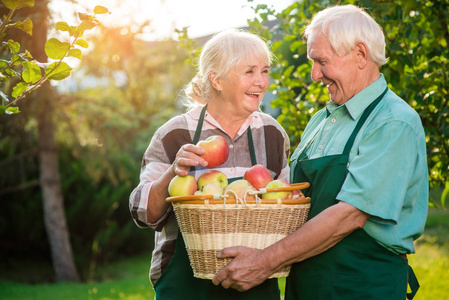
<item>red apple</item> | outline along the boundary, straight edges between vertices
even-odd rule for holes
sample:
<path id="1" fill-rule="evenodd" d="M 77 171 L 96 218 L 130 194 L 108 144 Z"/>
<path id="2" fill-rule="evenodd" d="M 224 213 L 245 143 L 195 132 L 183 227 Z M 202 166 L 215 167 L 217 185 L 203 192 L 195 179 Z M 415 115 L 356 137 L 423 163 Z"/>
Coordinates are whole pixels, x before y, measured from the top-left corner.
<path id="1" fill-rule="evenodd" d="M 269 182 L 273 181 L 273 179 L 268 169 L 264 166 L 260 164 L 258 164 L 253 166 L 244 173 L 243 179 L 247 180 L 253 187 L 257 189 L 264 188 Z"/>
<path id="2" fill-rule="evenodd" d="M 200 175 L 200 176 L 197 181 L 198 186 L 198 190 L 201 190 L 205 185 L 209 183 L 213 183 L 219 186 L 223 189 L 228 185 L 228 180 L 225 174 L 220 171 L 216 170 L 210 170 Z"/>
<path id="3" fill-rule="evenodd" d="M 255 191 L 254 187 L 252 187 L 248 181 L 243 179 L 239 179 L 232 182 L 226 187 L 223 193 L 224 195 L 228 194 L 230 199 L 236 198 L 235 197 L 234 192 L 237 196 L 237 197 L 243 200 L 246 192 L 249 191 Z M 246 199 L 254 199 L 254 195 L 248 195 Z"/>
<path id="4" fill-rule="evenodd" d="M 182 196 L 193 195 L 197 190 L 197 183 L 194 176 L 189 175 L 185 176 L 181 176 L 177 175 L 170 181 L 168 188 L 169 195 L 173 197 L 174 196 Z"/>
<path id="5" fill-rule="evenodd" d="M 200 141 L 196 144 L 202 148 L 206 151 L 202 156 L 208 163 L 207 167 L 212 169 L 222 164 L 227 161 L 229 154 L 229 147 L 227 142 L 225 138 L 221 136 L 215 135 L 209 137 L 205 140 Z"/>
<path id="6" fill-rule="evenodd" d="M 292 198 L 293 194 L 292 191 L 279 191 L 275 192 L 270 192 L 262 194 L 262 199 L 283 199 Z M 274 188 L 289 187 L 290 185 L 289 183 L 283 180 L 273 180 L 266 185 L 265 188 L 270 189 L 270 188 Z"/>

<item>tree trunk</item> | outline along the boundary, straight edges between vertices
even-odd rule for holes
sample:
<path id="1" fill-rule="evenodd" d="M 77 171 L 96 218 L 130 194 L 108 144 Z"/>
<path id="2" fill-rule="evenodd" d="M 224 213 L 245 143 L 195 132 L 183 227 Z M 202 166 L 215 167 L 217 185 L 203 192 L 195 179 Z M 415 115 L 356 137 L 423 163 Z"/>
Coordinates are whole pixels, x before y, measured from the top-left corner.
<path id="1" fill-rule="evenodd" d="M 74 262 L 67 224 L 64 209 L 64 203 L 59 172 L 57 148 L 54 135 L 54 122 L 53 117 L 55 102 L 53 90 L 48 81 L 44 85 L 32 93 L 30 99 L 24 100 L 32 103 L 38 112 L 39 158 L 40 173 L 39 178 L 42 193 L 43 203 L 44 222 L 50 247 L 54 271 L 57 281 L 79 281 L 79 276 Z M 30 51 L 34 58 L 41 62 L 47 61 L 44 47 L 47 37 L 48 23 L 49 13 L 47 0 L 35 0 L 33 20 L 34 28 L 29 47 L 27 47 Z"/>
<path id="2" fill-rule="evenodd" d="M 57 281 L 79 281 L 79 276 L 74 263 L 68 228 L 65 216 L 64 207 L 64 202 L 59 173 L 57 148 L 54 137 L 54 125 L 52 117 L 53 113 L 51 86 L 46 84 L 36 92 L 40 94 L 38 123 L 39 141 L 40 184 L 42 192 L 44 220 L 51 251 L 53 266 Z"/>

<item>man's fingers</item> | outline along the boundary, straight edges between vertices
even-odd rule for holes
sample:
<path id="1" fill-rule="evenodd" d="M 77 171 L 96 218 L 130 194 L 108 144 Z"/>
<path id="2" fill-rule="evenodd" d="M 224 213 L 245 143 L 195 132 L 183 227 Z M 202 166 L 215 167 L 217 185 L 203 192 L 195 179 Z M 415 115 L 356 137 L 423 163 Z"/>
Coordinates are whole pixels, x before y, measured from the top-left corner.
<path id="1" fill-rule="evenodd" d="M 226 289 L 230 287 L 232 283 L 232 282 L 227 283 L 225 279 L 228 279 L 229 272 L 229 264 L 226 266 L 216 274 L 212 280 L 213 284 L 215 285 L 219 285 L 221 284 Z M 217 258 L 222 258 L 220 259 L 229 258 L 233 258 L 237 256 L 241 247 L 239 246 L 235 246 L 237 247 L 228 247 L 217 253 Z"/>
<path id="2" fill-rule="evenodd" d="M 227 278 L 226 271 L 226 267 L 223 269 L 213 277 L 212 281 L 214 285 L 218 286 L 219 285 L 223 282 L 223 280 Z"/>
<path id="3" fill-rule="evenodd" d="M 241 246 L 233 246 L 235 247 L 231 247 L 225 248 L 221 251 L 217 253 L 217 258 L 222 258 L 220 259 L 229 258 L 233 258 L 237 256 L 241 252 L 242 248 Z"/>

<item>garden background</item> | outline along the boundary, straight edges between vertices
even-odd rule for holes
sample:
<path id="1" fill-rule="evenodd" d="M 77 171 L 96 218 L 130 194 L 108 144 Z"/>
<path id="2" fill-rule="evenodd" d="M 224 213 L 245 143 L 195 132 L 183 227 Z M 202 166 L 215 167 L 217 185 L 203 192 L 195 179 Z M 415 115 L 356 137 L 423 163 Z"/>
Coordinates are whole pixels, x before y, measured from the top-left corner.
<path id="1" fill-rule="evenodd" d="M 153 231 L 138 229 L 129 215 L 128 196 L 137 183 L 141 158 L 155 130 L 169 118 L 184 111 L 180 101 L 180 90 L 196 74 L 193 64 L 206 37 L 189 38 L 189 28 L 179 28 L 175 38 L 151 41 L 141 38 L 151 28 L 151 21 L 125 25 L 99 24 L 105 11 L 97 10 L 94 19 L 81 14 L 81 20 L 95 21 L 92 26 L 83 25 L 83 31 L 92 29 L 77 44 L 83 51 L 73 51 L 66 57 L 68 62 L 77 61 L 68 79 L 52 78 L 30 93 L 18 88 L 35 84 L 30 73 L 32 59 L 25 55 L 25 48 L 39 63 L 39 67 L 48 68 L 53 54 L 44 43 L 54 35 L 63 40 L 65 33 L 75 33 L 75 27 L 57 26 L 59 33 L 52 30 L 59 21 L 49 10 L 49 0 L 3 0 L 0 9 L 4 25 L 12 2 L 25 4 L 15 12 L 12 22 L 30 19 L 33 25 L 32 35 L 26 32 L 27 22 L 8 28 L 1 27 L 3 47 L 0 53 L 1 84 L 0 143 L 0 299 L 151 299 L 153 294 L 148 275 L 153 239 Z M 415 299 L 449 300 L 449 247 L 449 214 L 445 206 L 449 191 L 449 84 L 448 80 L 449 38 L 449 0 L 349 1 L 304 1 L 296 2 L 277 12 L 271 6 L 242 1 L 242 5 L 252 5 L 255 17 L 248 20 L 248 29 L 261 35 L 269 41 L 276 58 L 271 71 L 271 87 L 261 108 L 275 116 L 288 132 L 293 151 L 309 118 L 329 100 L 327 92 L 310 78 L 311 63 L 306 59 L 306 44 L 302 37 L 303 28 L 315 13 L 328 5 L 350 3 L 365 7 L 381 25 L 386 35 L 388 64 L 381 69 L 391 89 L 411 105 L 420 115 L 426 131 L 431 189 L 430 210 L 425 234 L 416 242 L 417 254 L 409 257 L 422 286 Z M 10 39 L 20 43 L 20 52 L 16 49 Z M 76 34 L 67 39 L 82 38 Z M 13 101 L 26 93 L 24 99 Z"/>

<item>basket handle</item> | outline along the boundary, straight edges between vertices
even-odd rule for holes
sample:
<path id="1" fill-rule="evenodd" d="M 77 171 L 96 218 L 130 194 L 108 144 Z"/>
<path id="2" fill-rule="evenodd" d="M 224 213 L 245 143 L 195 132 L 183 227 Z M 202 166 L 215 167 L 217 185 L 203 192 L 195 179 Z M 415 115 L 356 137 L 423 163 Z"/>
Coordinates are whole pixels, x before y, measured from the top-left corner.
<path id="1" fill-rule="evenodd" d="M 272 188 L 266 189 L 267 188 L 262 188 L 257 191 L 251 192 L 254 193 L 261 194 L 269 192 L 286 191 L 300 190 L 303 189 L 310 187 L 310 183 L 308 182 L 304 182 L 300 183 L 294 183 L 287 187 Z"/>

